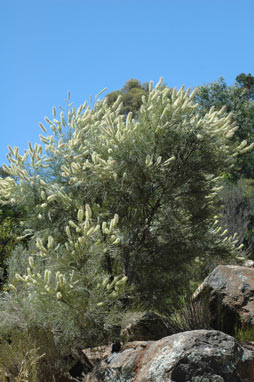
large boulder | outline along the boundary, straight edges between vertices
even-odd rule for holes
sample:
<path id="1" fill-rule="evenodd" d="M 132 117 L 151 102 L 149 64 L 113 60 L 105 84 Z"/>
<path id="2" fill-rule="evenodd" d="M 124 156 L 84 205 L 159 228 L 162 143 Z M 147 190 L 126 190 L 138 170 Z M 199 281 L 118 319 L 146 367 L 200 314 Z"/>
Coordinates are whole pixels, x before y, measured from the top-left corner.
<path id="1" fill-rule="evenodd" d="M 220 265 L 213 270 L 196 291 L 193 296 L 195 300 L 200 299 L 207 302 L 207 306 L 210 310 L 212 319 L 211 322 L 211 327 L 222 331 L 231 335 L 234 335 L 236 330 L 240 327 L 245 327 L 254 326 L 254 269 L 249 267 L 229 265 Z"/>
<path id="2" fill-rule="evenodd" d="M 85 382 L 187 382 L 249 382 L 254 381 L 254 356 L 253 352 L 243 347 L 237 343 L 233 337 L 219 331 L 211 330 L 196 330 L 176 334 L 157 341 L 148 341 L 129 343 L 122 352 L 108 355 L 101 363 L 102 364 L 85 376 Z"/>
<path id="3" fill-rule="evenodd" d="M 169 333 L 169 330 L 162 316 L 154 312 L 148 312 L 132 312 L 127 314 L 124 318 L 122 323 L 121 338 L 122 342 L 141 341 L 158 340 L 172 333 L 173 332 Z"/>

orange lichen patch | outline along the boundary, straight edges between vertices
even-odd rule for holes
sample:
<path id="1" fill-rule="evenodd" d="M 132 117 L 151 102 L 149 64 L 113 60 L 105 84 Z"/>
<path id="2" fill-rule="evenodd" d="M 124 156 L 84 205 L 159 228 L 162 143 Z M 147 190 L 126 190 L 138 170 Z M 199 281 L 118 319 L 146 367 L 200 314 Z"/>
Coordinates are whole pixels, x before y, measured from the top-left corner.
<path id="1" fill-rule="evenodd" d="M 92 360 L 103 359 L 109 356 L 111 353 L 112 344 L 108 345 L 105 345 L 92 348 L 89 348 L 83 349 L 84 354 L 86 355 L 88 359 Z"/>

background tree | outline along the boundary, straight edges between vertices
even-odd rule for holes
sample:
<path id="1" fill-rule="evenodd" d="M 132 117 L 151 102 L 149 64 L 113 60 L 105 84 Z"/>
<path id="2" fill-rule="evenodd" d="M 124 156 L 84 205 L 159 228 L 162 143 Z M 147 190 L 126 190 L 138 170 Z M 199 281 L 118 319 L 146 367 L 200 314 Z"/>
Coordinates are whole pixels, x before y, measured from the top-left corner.
<path id="1" fill-rule="evenodd" d="M 223 105 L 227 106 L 225 112 L 232 113 L 232 119 L 236 124 L 239 127 L 232 139 L 235 144 L 242 140 L 247 140 L 251 142 L 254 140 L 254 101 L 253 97 L 254 81 L 254 77 L 250 74 L 247 75 L 243 73 L 236 77 L 236 82 L 231 86 L 227 86 L 223 78 L 211 84 L 199 87 L 197 94 L 197 100 L 199 104 L 201 113 L 206 113 L 212 106 L 218 111 Z M 254 219 L 254 212 L 252 198 L 253 193 L 254 165 L 254 160 L 253 151 L 245 153 L 238 158 L 236 165 L 227 179 L 228 184 L 225 186 L 226 192 L 221 195 L 222 199 L 225 203 L 224 214 L 222 221 L 228 226 L 229 232 L 233 229 L 238 232 L 249 256 L 253 258 L 254 254 L 253 241 Z"/>
<path id="2" fill-rule="evenodd" d="M 121 113 L 126 116 L 130 111 L 134 117 L 137 116 L 139 110 L 142 104 L 142 96 L 146 96 L 148 91 L 148 83 L 141 84 L 139 80 L 133 79 L 129 79 L 125 84 L 121 90 L 117 90 L 108 94 L 106 98 L 109 105 L 112 105 L 116 101 L 118 96 L 120 95 L 123 104 L 122 108 Z"/>
<path id="3" fill-rule="evenodd" d="M 247 75 L 244 73 L 242 73 L 236 77 L 236 81 L 242 89 L 246 91 L 248 100 L 249 99 L 254 99 L 254 78 L 250 73 Z"/>
<path id="4" fill-rule="evenodd" d="M 223 190 L 219 193 L 223 203 L 223 207 L 220 219 L 221 221 L 221 225 L 228 228 L 229 234 L 233 235 L 237 234 L 238 244 L 239 245 L 243 243 L 245 246 L 245 251 L 250 255 L 252 255 L 254 238 L 253 224 L 254 204 L 254 193 L 253 180 L 241 179 L 235 184 L 227 182 L 225 183 Z"/>
<path id="5" fill-rule="evenodd" d="M 221 78 L 213 83 L 199 87 L 197 94 L 197 100 L 200 106 L 200 112 L 205 114 L 212 106 L 217 110 L 221 109 L 223 105 L 226 106 L 225 113 L 232 113 L 232 119 L 238 127 L 236 133 L 232 138 L 233 141 L 245 140 L 254 141 L 254 111 L 253 88 L 254 78 L 250 74 L 246 75 L 243 73 L 236 77 L 235 85 L 227 86 L 223 78 Z M 249 178 L 254 178 L 254 158 L 252 152 L 248 152 L 241 156 L 237 162 L 237 165 L 232 173 L 234 179 L 239 179 L 240 177 Z"/>
<path id="6" fill-rule="evenodd" d="M 16 235 L 15 233 L 17 229 L 18 225 L 19 214 L 16 208 L 8 203 L 1 206 L 0 213 L 0 289 L 2 288 L 7 278 L 8 260 L 11 254 L 11 253 L 15 246 L 15 239 Z M 4 178 L 9 175 L 4 171 L 2 167 L 0 167 L 0 178 Z"/>

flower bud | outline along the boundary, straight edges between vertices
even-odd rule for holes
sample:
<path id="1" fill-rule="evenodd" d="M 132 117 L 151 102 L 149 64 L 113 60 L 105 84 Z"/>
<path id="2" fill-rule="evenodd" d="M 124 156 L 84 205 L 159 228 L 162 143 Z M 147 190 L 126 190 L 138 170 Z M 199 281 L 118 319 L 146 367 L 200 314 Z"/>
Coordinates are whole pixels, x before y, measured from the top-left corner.
<path id="1" fill-rule="evenodd" d="M 62 295 L 61 292 L 57 292 L 56 296 L 57 298 L 57 300 L 61 300 L 62 299 Z"/>
<path id="2" fill-rule="evenodd" d="M 84 226 L 84 232 L 90 228 L 90 224 L 88 220 L 86 220 Z"/>
<path id="3" fill-rule="evenodd" d="M 15 276 L 16 280 L 21 281 L 26 281 L 24 279 L 20 274 L 16 273 Z"/>
<path id="4" fill-rule="evenodd" d="M 161 162 L 162 158 L 163 157 L 159 156 L 156 161 L 156 162 L 158 166 Z"/>
<path id="5" fill-rule="evenodd" d="M 117 291 L 113 291 L 110 295 L 111 298 L 114 299 L 118 297 L 118 295 Z"/>
<path id="6" fill-rule="evenodd" d="M 98 223 L 94 229 L 94 233 L 101 231 L 100 230 L 100 226 Z"/>
<path id="7" fill-rule="evenodd" d="M 44 273 L 44 281 L 48 284 L 49 284 L 51 276 L 52 271 L 51 273 L 51 271 L 46 269 Z"/>
<path id="8" fill-rule="evenodd" d="M 89 220 L 91 218 L 92 214 L 91 208 L 90 208 L 89 204 L 87 204 L 85 205 L 86 211 L 86 219 Z"/>
<path id="9" fill-rule="evenodd" d="M 79 209 L 78 211 L 77 218 L 78 216 L 78 221 L 81 222 L 82 222 L 84 214 L 84 210 L 83 209 Z"/>
<path id="10" fill-rule="evenodd" d="M 117 286 L 124 287 L 128 279 L 127 275 L 126 277 L 125 275 L 121 280 L 117 281 L 116 284 Z"/>
<path id="11" fill-rule="evenodd" d="M 102 225 L 102 230 L 105 234 L 106 233 L 107 227 L 107 226 L 106 222 L 103 222 Z"/>
<path id="12" fill-rule="evenodd" d="M 39 125 L 41 129 L 44 133 L 46 133 L 46 129 L 40 121 L 39 124 Z"/>
<path id="13" fill-rule="evenodd" d="M 52 236 L 48 236 L 48 241 L 47 245 L 48 249 L 52 248 L 54 243 L 54 240 Z"/>
<path id="14" fill-rule="evenodd" d="M 59 280 L 60 273 L 61 275 L 60 271 L 57 271 L 55 276 L 57 280 L 58 278 Z"/>
<path id="15" fill-rule="evenodd" d="M 68 221 L 70 222 L 68 222 L 70 226 L 76 229 L 77 228 L 79 227 L 71 220 Z"/>
<path id="16" fill-rule="evenodd" d="M 228 229 L 226 229 L 222 232 L 224 233 L 221 233 L 221 236 L 224 236 L 228 231 Z"/>
<path id="17" fill-rule="evenodd" d="M 92 226 L 88 231 L 86 235 L 88 236 L 88 237 L 94 233 L 94 229 Z"/>
<path id="18" fill-rule="evenodd" d="M 59 283 L 60 287 L 63 287 L 65 283 L 65 279 L 62 273 L 61 275 L 60 273 L 59 278 Z"/>
<path id="19" fill-rule="evenodd" d="M 102 287 L 105 287 L 107 284 L 109 280 L 109 278 L 108 277 L 104 278 L 104 279 L 102 283 Z"/>
<path id="20" fill-rule="evenodd" d="M 113 221 L 114 219 L 114 225 L 118 225 L 117 224 L 119 220 L 119 215 L 117 214 L 115 214 L 114 217 Z"/>
<path id="21" fill-rule="evenodd" d="M 45 252 L 46 250 L 42 243 L 42 240 L 39 238 L 37 238 L 36 241 L 36 245 L 39 250 L 40 248 L 40 250 Z"/>
<path id="22" fill-rule="evenodd" d="M 34 266 L 34 258 L 31 256 L 29 256 L 29 259 L 28 259 L 30 267 L 33 268 Z"/>
<path id="23" fill-rule="evenodd" d="M 66 226 L 65 229 L 67 235 L 70 240 L 71 238 L 71 234 L 69 226 Z"/>
<path id="24" fill-rule="evenodd" d="M 53 194 L 49 196 L 48 195 L 47 200 L 48 202 L 53 201 L 57 198 L 57 195 L 55 194 Z"/>
<path id="25" fill-rule="evenodd" d="M 176 160 L 174 159 L 176 159 L 174 155 L 173 156 L 165 161 L 164 164 L 166 166 L 172 162 Z"/>
<path id="26" fill-rule="evenodd" d="M 44 190 L 42 190 L 41 193 L 41 199 L 44 200 L 46 199 L 46 195 Z"/>
<path id="27" fill-rule="evenodd" d="M 149 154 L 148 156 L 147 154 L 145 163 L 148 168 L 151 164 L 151 158 Z"/>

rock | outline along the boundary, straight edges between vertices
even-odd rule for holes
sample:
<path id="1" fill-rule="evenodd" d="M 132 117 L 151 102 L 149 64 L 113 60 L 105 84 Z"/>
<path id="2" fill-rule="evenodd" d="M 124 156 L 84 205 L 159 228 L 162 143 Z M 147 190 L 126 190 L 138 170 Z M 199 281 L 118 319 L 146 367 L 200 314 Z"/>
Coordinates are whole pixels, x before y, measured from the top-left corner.
<path id="1" fill-rule="evenodd" d="M 249 260 L 251 259 L 247 260 L 246 260 L 243 265 L 245 267 L 249 267 L 254 268 L 254 260 Z"/>
<path id="2" fill-rule="evenodd" d="M 83 350 L 83 352 L 90 361 L 93 364 L 97 364 L 99 360 L 105 359 L 111 354 L 112 350 L 112 345 L 104 345 L 100 346 L 92 348 L 87 348 Z"/>
<path id="3" fill-rule="evenodd" d="M 144 312 L 139 313 L 135 313 L 130 313 L 130 317 L 129 320 L 133 321 L 128 324 L 123 324 L 123 328 L 121 331 L 121 339 L 124 343 L 126 342 L 137 341 L 158 340 L 170 334 L 167 326 L 165 322 L 162 317 L 158 314 L 154 312 Z M 125 320 L 128 321 L 128 319 Z"/>
<path id="4" fill-rule="evenodd" d="M 120 353 L 113 353 L 103 360 L 100 366 L 87 375 L 83 381 L 87 382 L 189 382 L 247 382 L 254 381 L 254 353 L 238 344 L 233 337 L 219 331 L 211 330 L 196 330 L 176 334 L 157 341 L 146 341 L 131 343 Z"/>
<path id="5" fill-rule="evenodd" d="M 246 327 L 254 325 L 254 269 L 242 266 L 224 265 L 220 265 L 212 271 L 196 291 L 193 296 L 194 299 L 202 299 L 206 301 L 211 314 L 211 327 L 222 331 L 233 336 L 239 327 L 246 326 Z"/>

